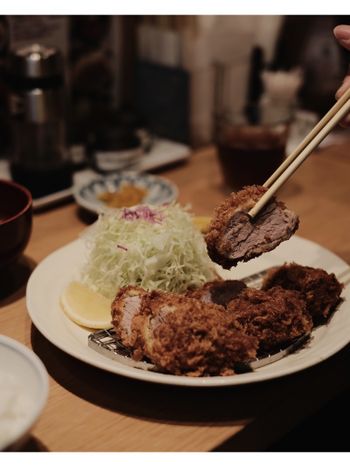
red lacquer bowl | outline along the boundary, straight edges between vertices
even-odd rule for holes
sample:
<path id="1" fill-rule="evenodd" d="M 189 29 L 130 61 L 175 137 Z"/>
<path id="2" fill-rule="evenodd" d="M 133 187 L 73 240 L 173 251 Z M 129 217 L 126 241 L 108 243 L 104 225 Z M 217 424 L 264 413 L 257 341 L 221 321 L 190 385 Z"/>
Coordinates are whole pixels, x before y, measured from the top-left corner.
<path id="1" fill-rule="evenodd" d="M 5 180 L 0 180 L 0 269 L 14 261 L 21 255 L 28 243 L 31 234 L 32 226 L 32 197 L 30 192 L 22 186 L 14 182 Z"/>

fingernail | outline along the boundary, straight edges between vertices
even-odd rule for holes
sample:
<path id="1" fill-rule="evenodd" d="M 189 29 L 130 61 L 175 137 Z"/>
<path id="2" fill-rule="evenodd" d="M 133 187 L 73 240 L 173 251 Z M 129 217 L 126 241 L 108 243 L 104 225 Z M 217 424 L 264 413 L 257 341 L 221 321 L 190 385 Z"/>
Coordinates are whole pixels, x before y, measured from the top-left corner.
<path id="1" fill-rule="evenodd" d="M 334 28 L 334 34 L 338 40 L 342 41 L 346 41 L 350 40 L 350 26 L 345 25 L 341 25 Z"/>

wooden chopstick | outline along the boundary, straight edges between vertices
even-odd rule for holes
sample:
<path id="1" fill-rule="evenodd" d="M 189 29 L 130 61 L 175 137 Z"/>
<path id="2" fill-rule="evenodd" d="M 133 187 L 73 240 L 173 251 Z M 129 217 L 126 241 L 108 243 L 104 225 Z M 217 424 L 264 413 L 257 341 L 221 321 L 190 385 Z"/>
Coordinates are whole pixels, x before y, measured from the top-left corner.
<path id="1" fill-rule="evenodd" d="M 289 178 L 311 153 L 331 131 L 350 111 L 350 88 L 344 94 L 311 131 L 291 155 L 287 158 L 264 185 L 269 188 L 266 193 L 262 196 L 252 209 L 248 213 L 251 218 L 254 218 L 276 192 Z M 270 179 L 274 181 L 271 184 Z"/>
<path id="2" fill-rule="evenodd" d="M 272 184 L 282 173 L 289 165 L 305 148 L 317 134 L 330 120 L 333 116 L 336 111 L 337 113 L 350 97 L 350 87 L 338 100 L 334 105 L 323 117 L 307 135 L 301 142 L 293 151 L 267 180 L 263 186 L 269 188 Z"/>

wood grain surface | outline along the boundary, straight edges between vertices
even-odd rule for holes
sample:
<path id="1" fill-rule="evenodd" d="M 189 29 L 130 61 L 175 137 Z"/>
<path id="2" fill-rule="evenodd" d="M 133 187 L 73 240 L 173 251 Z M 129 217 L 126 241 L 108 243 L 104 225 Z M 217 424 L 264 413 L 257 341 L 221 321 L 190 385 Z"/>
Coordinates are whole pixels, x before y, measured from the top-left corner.
<path id="1" fill-rule="evenodd" d="M 267 382 L 231 388 L 178 388 L 134 381 L 111 374 L 82 363 L 56 348 L 34 328 L 26 311 L 25 298 L 26 283 L 33 268 L 50 253 L 76 238 L 94 218 L 79 209 L 74 201 L 34 215 L 34 223 L 32 237 L 23 257 L 0 278 L 0 332 L 13 338 L 32 348 L 43 361 L 50 375 L 50 391 L 48 403 L 23 450 L 47 451 L 169 451 L 260 450 L 265 448 L 336 395 L 350 387 L 350 357 L 348 347 L 325 362 L 297 374 Z M 301 217 L 299 235 L 319 243 L 350 263 L 350 142 L 320 150 L 312 155 L 278 194 Z M 221 173 L 213 147 L 195 151 L 187 164 L 162 170 L 161 174 L 177 184 L 180 192 L 179 201 L 183 204 L 190 204 L 197 215 L 210 215 L 228 191 L 223 187 Z"/>

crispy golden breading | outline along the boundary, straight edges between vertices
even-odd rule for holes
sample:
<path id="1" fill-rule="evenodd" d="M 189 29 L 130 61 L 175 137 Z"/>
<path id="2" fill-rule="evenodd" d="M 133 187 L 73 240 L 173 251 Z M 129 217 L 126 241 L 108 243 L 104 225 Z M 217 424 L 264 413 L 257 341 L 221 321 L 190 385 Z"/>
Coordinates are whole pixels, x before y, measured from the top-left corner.
<path id="1" fill-rule="evenodd" d="M 143 338 L 142 349 L 137 349 L 140 355 L 144 354 L 161 370 L 178 375 L 198 376 L 213 375 L 225 375 L 234 374 L 234 364 L 255 358 L 257 346 L 257 339 L 239 332 L 234 328 L 234 318 L 221 306 L 213 304 L 205 304 L 198 300 L 178 295 L 154 292 L 149 295 L 143 315 L 137 316 L 136 321 L 139 328 L 139 333 Z"/>
<path id="2" fill-rule="evenodd" d="M 214 215 L 212 220 L 205 238 L 207 245 L 215 245 L 217 241 L 223 234 L 223 232 L 235 212 L 240 211 L 244 211 L 248 212 L 267 190 L 264 187 L 256 185 L 252 185 L 241 190 L 236 193 L 231 193 L 214 211 Z"/>
<path id="3" fill-rule="evenodd" d="M 207 245 L 208 253 L 212 260 L 225 268 L 230 268 L 241 261 L 247 261 L 275 248 L 283 241 L 288 240 L 298 227 L 299 223 L 298 217 L 281 202 L 273 198 L 265 205 L 255 218 L 251 219 L 248 213 L 265 192 L 266 188 L 259 186 L 247 186 L 238 192 L 232 194 L 215 210 L 214 217 L 205 238 Z"/>
<path id="4" fill-rule="evenodd" d="M 147 358 L 161 371 L 177 375 L 201 376 L 210 375 L 233 375 L 235 364 L 248 361 L 266 352 L 272 353 L 289 344 L 295 339 L 311 332 L 316 321 L 327 316 L 339 300 L 342 287 L 333 274 L 328 274 L 323 270 L 300 266 L 293 263 L 271 270 L 263 282 L 263 290 L 248 288 L 242 281 L 212 281 L 197 289 L 188 291 L 186 295 L 156 291 L 149 292 L 139 287 L 128 286 L 120 290 L 112 305 L 112 321 L 121 342 L 130 349 L 136 360 Z"/>
<path id="5" fill-rule="evenodd" d="M 280 286 L 285 289 L 299 291 L 302 295 L 306 302 L 307 308 L 312 317 L 315 324 L 328 317 L 339 301 L 341 292 L 343 287 L 336 278 L 334 274 L 328 274 L 325 270 L 303 266 L 291 263 L 270 270 L 264 279 L 262 288 L 266 290 L 276 286 Z"/>
<path id="6" fill-rule="evenodd" d="M 305 302 L 299 292 L 282 289 L 281 287 L 275 287 L 267 291 L 265 291 L 249 288 L 245 289 L 240 295 L 229 303 L 227 310 L 235 319 L 237 328 L 248 335 L 256 337 L 259 341 L 259 352 L 274 351 L 279 350 L 280 347 L 287 344 L 293 340 L 311 331 L 313 323 L 311 317 L 307 311 Z"/>

